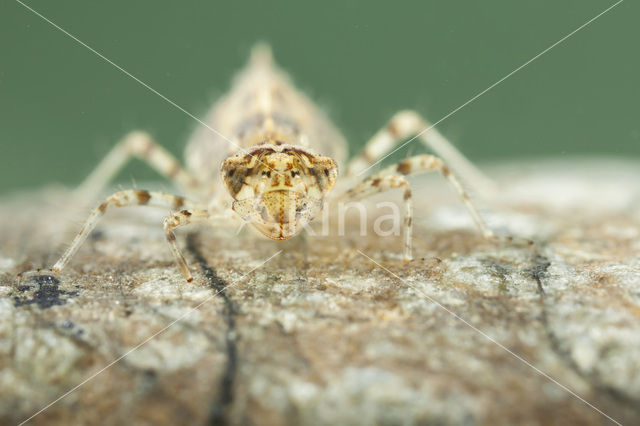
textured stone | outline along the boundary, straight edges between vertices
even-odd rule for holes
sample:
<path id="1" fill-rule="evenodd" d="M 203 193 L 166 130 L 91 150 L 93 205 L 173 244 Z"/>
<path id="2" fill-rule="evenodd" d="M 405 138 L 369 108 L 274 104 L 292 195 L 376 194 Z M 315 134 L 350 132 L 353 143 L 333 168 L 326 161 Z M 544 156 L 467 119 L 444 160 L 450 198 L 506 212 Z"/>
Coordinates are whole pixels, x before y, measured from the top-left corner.
<path id="1" fill-rule="evenodd" d="M 0 212 L 0 424 L 18 423 L 93 375 L 98 374 L 31 420 L 32 424 L 569 424 L 604 424 L 610 420 L 488 339 L 493 339 L 621 423 L 640 423 L 640 163 L 564 162 L 494 168 L 494 174 L 504 187 L 496 198 L 483 201 L 484 212 L 493 228 L 536 240 L 534 247 L 483 242 L 462 208 L 440 177 L 416 180 L 416 261 L 402 266 L 400 238 L 360 237 L 356 226 L 348 236 L 301 237 L 282 243 L 266 241 L 246 232 L 192 228 L 178 236 L 198 277 L 192 284 L 185 283 L 175 267 L 161 228 L 162 212 L 137 207 L 108 213 L 57 283 L 17 281 L 17 272 L 50 265 L 84 218 L 87 211 L 68 202 L 69 193 L 57 188 L 2 200 Z M 357 252 L 358 248 L 402 279 L 394 277 Z M 262 267 L 261 262 L 279 250 L 284 251 Z"/>

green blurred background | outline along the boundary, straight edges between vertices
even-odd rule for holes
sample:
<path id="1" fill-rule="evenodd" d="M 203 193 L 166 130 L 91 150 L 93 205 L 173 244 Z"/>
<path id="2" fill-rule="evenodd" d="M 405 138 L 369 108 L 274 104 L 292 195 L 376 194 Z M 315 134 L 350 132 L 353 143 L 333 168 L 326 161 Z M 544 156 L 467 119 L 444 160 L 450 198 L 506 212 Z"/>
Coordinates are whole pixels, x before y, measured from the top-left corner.
<path id="1" fill-rule="evenodd" d="M 398 109 L 415 108 L 435 122 L 615 2 L 577 0 L 521 2 L 506 1 L 326 2 L 255 2 L 59 1 L 29 0 L 29 5 L 193 114 L 201 116 L 218 95 L 226 91 L 233 75 L 245 62 L 251 45 L 259 39 L 271 42 L 277 61 L 291 73 L 296 83 L 323 106 L 349 139 L 353 153 Z M 122 134 L 134 129 L 146 129 L 178 157 L 196 122 L 13 0 L 5 0 L 0 8 L 0 194 L 55 182 L 76 186 Z M 518 158 L 598 155 L 640 158 L 639 79 L 640 7 L 636 1 L 627 0 L 439 125 L 440 130 L 474 161 L 489 162 Z M 120 182 L 153 178 L 155 173 L 135 162 L 120 175 Z M 412 144 L 409 152 L 419 151 L 418 144 Z"/>

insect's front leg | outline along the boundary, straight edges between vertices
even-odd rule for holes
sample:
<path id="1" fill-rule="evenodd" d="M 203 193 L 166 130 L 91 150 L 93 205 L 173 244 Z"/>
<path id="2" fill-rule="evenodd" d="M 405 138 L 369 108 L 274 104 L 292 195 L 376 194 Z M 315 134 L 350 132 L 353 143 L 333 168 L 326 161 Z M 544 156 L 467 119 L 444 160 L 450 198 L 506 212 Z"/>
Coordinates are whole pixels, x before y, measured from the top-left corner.
<path id="1" fill-rule="evenodd" d="M 449 181 L 460 197 L 485 239 L 493 239 L 494 235 L 481 217 L 462 186 L 449 169 L 439 158 L 429 155 L 418 155 L 404 160 L 396 165 L 387 168 L 367 178 L 362 182 L 346 192 L 342 197 L 354 200 L 365 198 L 377 193 L 384 192 L 396 188 L 402 188 L 404 192 L 405 216 L 404 221 L 405 233 L 404 261 L 412 260 L 412 226 L 413 207 L 411 190 L 405 176 L 432 171 L 438 171 Z"/>
<path id="2" fill-rule="evenodd" d="M 117 173 L 131 158 L 135 157 L 145 162 L 151 167 L 166 178 L 173 181 L 182 189 L 188 189 L 198 186 L 198 181 L 185 170 L 176 158 L 158 144 L 145 132 L 136 131 L 128 134 L 120 141 L 76 190 L 76 198 L 83 200 L 91 199 L 103 189 Z"/>
<path id="3" fill-rule="evenodd" d="M 362 151 L 351 160 L 347 166 L 347 175 L 357 175 L 381 159 L 408 138 L 416 137 L 429 149 L 441 158 L 468 183 L 479 189 L 486 195 L 494 191 L 495 185 L 490 179 L 467 159 L 459 150 L 425 119 L 418 113 L 412 110 L 404 110 L 395 114 L 390 120 L 387 125 L 378 131 L 366 144 Z"/>
<path id="4" fill-rule="evenodd" d="M 100 219 L 110 207 L 141 206 L 150 206 L 167 208 L 174 211 L 184 208 L 194 208 L 195 204 L 182 197 L 170 194 L 160 192 L 141 190 L 123 190 L 115 193 L 109 197 L 96 208 L 92 212 L 81 229 L 60 259 L 54 264 L 50 271 L 51 273 L 56 274 L 61 272 L 84 242 L 95 227 Z M 32 275 L 36 273 L 42 275 L 50 272 L 43 270 L 27 274 Z"/>
<path id="5" fill-rule="evenodd" d="M 173 230 L 178 227 L 190 224 L 201 224 L 212 225 L 212 218 L 209 212 L 205 210 L 195 209 L 189 209 L 175 213 L 165 218 L 164 225 L 165 234 L 180 270 L 187 282 L 191 282 L 193 278 L 188 265 L 184 257 L 177 244 L 175 234 Z"/>

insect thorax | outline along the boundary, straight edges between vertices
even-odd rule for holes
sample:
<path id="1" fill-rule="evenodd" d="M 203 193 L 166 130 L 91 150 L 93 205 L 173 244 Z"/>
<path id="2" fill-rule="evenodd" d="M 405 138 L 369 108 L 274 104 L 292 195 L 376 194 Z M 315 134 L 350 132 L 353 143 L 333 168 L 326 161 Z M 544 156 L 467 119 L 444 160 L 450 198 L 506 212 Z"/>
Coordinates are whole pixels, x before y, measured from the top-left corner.
<path id="1" fill-rule="evenodd" d="M 337 177 L 337 165 L 333 159 L 318 155 L 307 149 L 285 144 L 266 143 L 255 146 L 243 153 L 227 158 L 221 166 L 221 174 L 226 187 L 233 199 L 233 209 L 245 220 L 253 224 L 258 230 L 271 239 L 280 240 L 288 239 L 295 235 L 320 211 L 324 197 L 333 186 Z"/>

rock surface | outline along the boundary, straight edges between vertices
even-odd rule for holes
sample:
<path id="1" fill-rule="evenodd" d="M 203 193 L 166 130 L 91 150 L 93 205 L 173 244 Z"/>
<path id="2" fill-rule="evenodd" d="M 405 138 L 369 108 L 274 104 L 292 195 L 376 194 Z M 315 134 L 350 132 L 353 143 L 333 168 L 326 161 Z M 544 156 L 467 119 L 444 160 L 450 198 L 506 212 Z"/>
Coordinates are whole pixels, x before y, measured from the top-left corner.
<path id="1" fill-rule="evenodd" d="M 499 198 L 483 202 L 485 216 L 495 229 L 534 239 L 535 246 L 484 243 L 442 179 L 415 180 L 416 210 L 415 261 L 405 266 L 400 262 L 401 239 L 359 235 L 357 229 L 347 236 L 301 237 L 282 243 L 263 240 L 243 231 L 191 228 L 178 236 L 197 275 L 194 283 L 185 283 L 174 264 L 160 225 L 163 213 L 140 208 L 109 212 L 63 274 L 60 282 L 16 279 L 18 272 L 51 265 L 82 221 L 86 211 L 66 203 L 67 192 L 52 189 L 2 200 L 0 210 L 0 424 L 18 424 L 73 389 L 27 423 L 40 425 L 99 424 L 245 424 L 264 425 L 287 424 L 589 424 L 640 424 L 640 163 L 573 162 L 495 169 L 493 174 L 504 186 Z M 261 263 L 279 250 L 283 251 L 265 264 Z M 382 269 L 357 250 L 389 270 Z"/>

